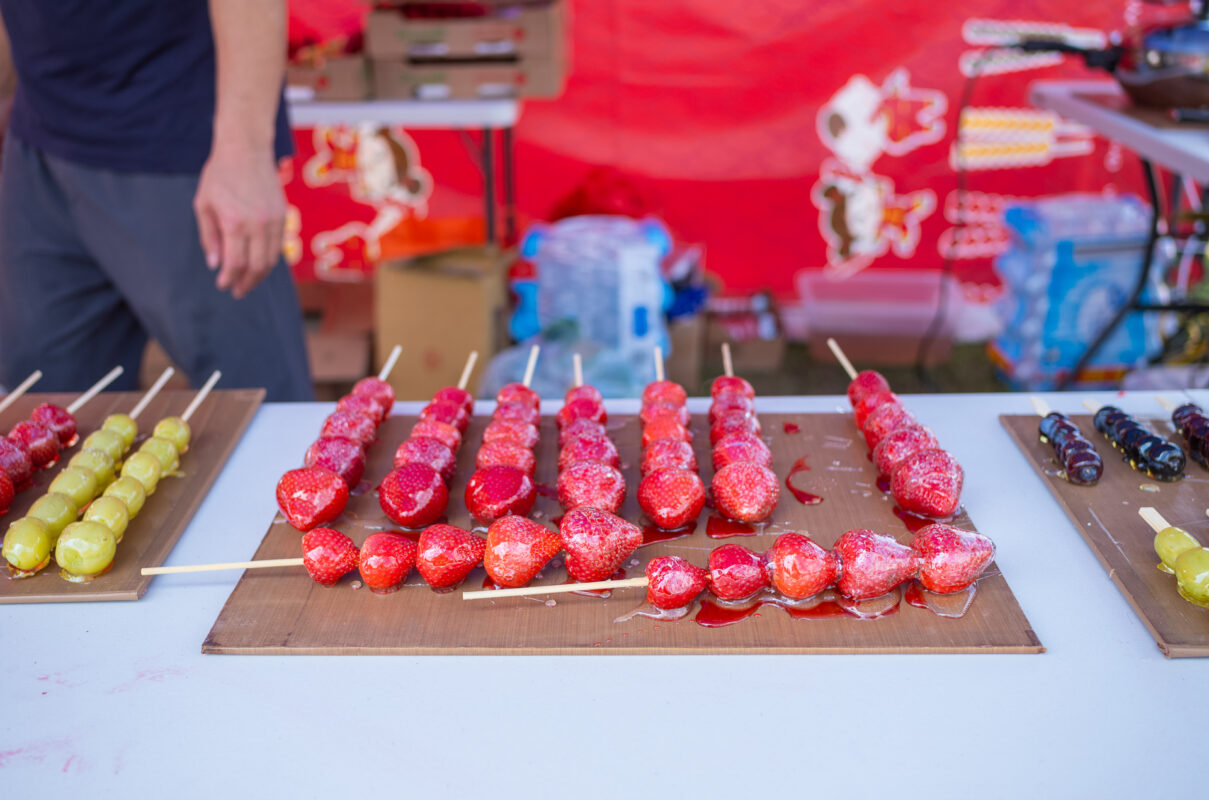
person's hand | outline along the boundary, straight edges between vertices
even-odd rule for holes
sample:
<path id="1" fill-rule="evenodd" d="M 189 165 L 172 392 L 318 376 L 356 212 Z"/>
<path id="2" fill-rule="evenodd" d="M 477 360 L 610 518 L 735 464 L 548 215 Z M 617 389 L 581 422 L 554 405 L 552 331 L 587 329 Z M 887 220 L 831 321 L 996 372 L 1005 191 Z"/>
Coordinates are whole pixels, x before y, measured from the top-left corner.
<path id="1" fill-rule="evenodd" d="M 274 167 L 272 153 L 261 148 L 219 143 L 217 139 L 208 160 L 203 168 L 194 201 L 202 248 L 210 270 L 219 269 L 216 285 L 218 289 L 231 292 L 237 300 L 246 296 L 273 268 L 282 251 L 286 207 L 284 192 Z"/>

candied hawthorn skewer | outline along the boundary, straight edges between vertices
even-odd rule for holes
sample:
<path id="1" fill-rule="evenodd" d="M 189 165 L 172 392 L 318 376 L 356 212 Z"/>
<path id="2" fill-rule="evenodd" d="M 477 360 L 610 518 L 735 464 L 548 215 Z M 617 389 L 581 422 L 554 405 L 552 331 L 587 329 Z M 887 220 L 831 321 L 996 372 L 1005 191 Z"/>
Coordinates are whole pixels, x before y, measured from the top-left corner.
<path id="1" fill-rule="evenodd" d="M 26 453 L 35 471 L 49 466 L 57 460 L 60 450 L 75 441 L 77 427 L 74 414 L 123 373 L 123 368 L 119 366 L 114 368 L 80 396 L 66 409 L 50 404 L 44 404 L 35 409 L 27 420 L 17 423 L 6 436 L 8 440 Z M 20 485 L 14 481 L 14 488 Z"/>
<path id="2" fill-rule="evenodd" d="M 655 381 L 644 388 L 641 418 L 643 422 L 643 453 L 641 465 L 642 478 L 638 488 L 638 502 L 643 511 L 659 528 L 673 530 L 696 523 L 705 504 L 705 488 L 697 472 L 698 467 L 694 451 L 686 436 L 674 436 L 670 438 L 654 438 L 647 434 L 655 427 L 664 425 L 665 431 L 670 423 L 660 423 L 665 419 L 672 420 L 687 431 L 689 417 L 686 406 L 687 394 L 681 385 L 665 380 L 662 347 L 655 346 L 654 351 Z"/>
<path id="3" fill-rule="evenodd" d="M 769 519 L 779 500 L 781 483 L 770 468 L 770 457 L 766 462 L 759 438 L 760 428 L 753 406 L 748 407 L 743 402 L 731 403 L 735 397 L 754 401 L 755 391 L 746 380 L 735 376 L 729 343 L 722 343 L 724 374 L 715 379 L 711 386 L 712 410 L 732 404 L 732 408 L 724 413 L 714 414 L 710 437 L 716 456 L 723 454 L 711 482 L 711 492 L 715 508 L 725 517 L 743 522 L 758 523 Z"/>
<path id="4" fill-rule="evenodd" d="M 614 442 L 597 422 L 598 428 L 587 429 L 561 442 L 558 464 L 557 494 L 562 507 L 566 512 L 582 506 L 600 509 L 611 514 L 617 512 L 623 505 L 627 489 L 626 482 L 620 470 L 620 455 Z M 574 383 L 565 396 L 564 408 L 575 408 L 575 413 L 585 413 L 585 416 L 564 417 L 561 412 L 557 418 L 561 428 L 565 429 L 581 420 L 596 421 L 596 416 L 603 416 L 603 402 L 597 390 L 583 383 L 582 359 L 579 353 L 573 353 Z M 595 406 L 601 409 L 598 415 Z"/>
<path id="5" fill-rule="evenodd" d="M 1197 539 L 1186 531 L 1168 523 L 1158 511 L 1151 507 L 1139 508 L 1139 514 L 1155 533 L 1154 548 L 1160 559 L 1159 569 L 1175 576 L 1177 584 L 1177 591 L 1184 600 L 1198 606 L 1209 608 L 1209 548 L 1203 547 Z"/>
<path id="6" fill-rule="evenodd" d="M 1174 481 L 1182 477 L 1186 463 L 1186 456 L 1179 446 L 1145 428 L 1134 417 L 1112 405 L 1098 406 L 1090 401 L 1084 401 L 1085 407 L 1093 413 L 1093 425 L 1122 453 L 1133 468 L 1157 480 Z"/>

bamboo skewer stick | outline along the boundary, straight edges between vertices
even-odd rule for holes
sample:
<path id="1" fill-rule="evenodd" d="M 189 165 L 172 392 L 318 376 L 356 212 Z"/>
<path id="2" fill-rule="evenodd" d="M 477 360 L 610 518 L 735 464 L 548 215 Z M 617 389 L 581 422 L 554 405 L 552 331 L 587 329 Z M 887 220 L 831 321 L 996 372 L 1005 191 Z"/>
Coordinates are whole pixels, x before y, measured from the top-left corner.
<path id="1" fill-rule="evenodd" d="M 379 380 L 385 381 L 389 376 L 397 362 L 402 350 L 401 345 L 395 345 L 392 350 L 383 366 L 379 372 L 378 376 Z"/>
<path id="2" fill-rule="evenodd" d="M 221 371 L 216 370 L 209 378 L 182 415 L 182 418 L 186 423 L 206 398 L 221 377 Z"/>
<path id="3" fill-rule="evenodd" d="M 734 373 L 733 364 L 729 342 L 723 342 L 721 346 L 724 369 L 724 374 L 728 377 L 733 377 Z"/>
<path id="4" fill-rule="evenodd" d="M 1100 406 L 1093 401 L 1089 399 L 1085 399 L 1082 403 L 1085 409 L 1094 414 L 1099 410 Z"/>
<path id="5" fill-rule="evenodd" d="M 540 345 L 532 345 L 523 378 L 522 383 L 525 387 L 529 387 L 533 377 L 540 349 Z"/>
<path id="6" fill-rule="evenodd" d="M 1047 403 L 1041 398 L 1035 395 L 1030 396 L 1030 401 L 1035 411 L 1039 416 L 1044 417 L 1048 415 L 1051 411 L 1051 410 Z"/>
<path id="7" fill-rule="evenodd" d="M 457 384 L 457 388 L 465 390 L 478 357 L 478 351 L 471 351 Z"/>
<path id="8" fill-rule="evenodd" d="M 1155 533 L 1157 533 L 1169 527 L 1171 527 L 1162 514 L 1152 507 L 1143 507 L 1138 509 L 1139 516 L 1148 524 Z"/>
<path id="9" fill-rule="evenodd" d="M 220 563 L 178 566 L 144 567 L 139 571 L 144 576 L 156 575 L 190 573 L 243 569 L 303 566 L 303 558 L 293 558 L 271 559 L 253 561 Z"/>
<path id="10" fill-rule="evenodd" d="M 575 387 L 581 387 L 583 384 L 583 372 L 581 355 L 577 352 L 573 354 L 573 362 L 574 384 Z"/>
<path id="11" fill-rule="evenodd" d="M 68 413 L 73 414 L 90 401 L 121 375 L 124 371 L 123 367 L 116 366 L 89 389 L 81 395 L 66 409 Z"/>
<path id="12" fill-rule="evenodd" d="M 853 380 L 857 377 L 857 372 L 834 338 L 827 338 L 827 345 L 850 379 Z"/>
<path id="13" fill-rule="evenodd" d="M 175 372 L 174 368 L 169 365 L 143 396 L 129 414 L 130 418 L 136 420 L 158 394 Z"/>
<path id="14" fill-rule="evenodd" d="M 654 359 L 655 375 L 656 381 L 662 381 L 665 379 L 664 360 L 663 351 L 661 346 L 656 345 L 654 348 Z"/>
<path id="15" fill-rule="evenodd" d="M 463 592 L 463 600 L 491 599 L 524 596 L 538 594 L 551 594 L 584 591 L 609 590 L 615 588 L 638 587 L 644 587 L 648 585 L 647 577 L 579 583 L 561 584 Z"/>
<path id="16" fill-rule="evenodd" d="M 44 374 L 39 370 L 36 370 L 25 379 L 11 392 L 2 399 L 0 399 L 0 413 L 5 410 L 14 402 L 27 392 Z"/>
<path id="17" fill-rule="evenodd" d="M 1156 395 L 1155 398 L 1157 402 L 1165 411 L 1169 412 L 1173 411 L 1176 407 L 1174 403 L 1164 396 L 1160 395 Z"/>

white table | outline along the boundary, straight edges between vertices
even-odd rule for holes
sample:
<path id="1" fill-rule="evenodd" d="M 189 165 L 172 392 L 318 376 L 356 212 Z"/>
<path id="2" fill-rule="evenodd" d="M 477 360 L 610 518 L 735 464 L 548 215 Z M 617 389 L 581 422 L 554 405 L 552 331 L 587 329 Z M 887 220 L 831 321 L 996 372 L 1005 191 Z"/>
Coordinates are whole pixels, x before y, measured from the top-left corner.
<path id="1" fill-rule="evenodd" d="M 268 787 L 267 797 L 369 796 L 388 790 L 396 796 L 647 797 L 672 786 L 676 797 L 757 797 L 769 788 L 801 797 L 1141 797 L 1203 794 L 1208 773 L 1204 725 L 1209 662 L 1166 659 L 997 420 L 999 412 L 1031 413 L 1028 398 L 1020 395 L 910 396 L 908 403 L 967 467 L 964 501 L 976 523 L 999 544 L 998 561 L 1048 653 L 1040 655 L 677 657 L 343 657 L 202 656 L 199 648 L 239 573 L 159 577 L 141 602 L 0 607 L 0 777 L 6 797 L 121 796 L 244 796 Z M 184 564 L 251 557 L 274 511 L 273 489 L 279 474 L 293 466 L 331 405 L 264 406 L 167 563 Z M 847 406 L 842 398 L 763 398 L 760 409 L 833 411 Z M 1136 412 L 1157 413 L 1152 396 L 1093 395 Z M 1046 395 L 1056 409 L 1076 412 L 1082 396 Z"/>

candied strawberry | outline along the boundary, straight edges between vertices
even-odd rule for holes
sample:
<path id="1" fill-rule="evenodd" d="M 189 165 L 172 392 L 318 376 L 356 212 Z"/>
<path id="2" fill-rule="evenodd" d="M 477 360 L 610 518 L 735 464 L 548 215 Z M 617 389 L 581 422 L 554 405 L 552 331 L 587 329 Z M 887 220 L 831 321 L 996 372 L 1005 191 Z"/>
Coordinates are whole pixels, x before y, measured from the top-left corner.
<path id="1" fill-rule="evenodd" d="M 731 393 L 745 396 L 754 399 L 755 391 L 749 382 L 739 376 L 718 376 L 711 384 L 711 397 L 716 399 L 721 395 Z"/>
<path id="2" fill-rule="evenodd" d="M 536 459 L 534 453 L 530 450 L 512 442 L 506 441 L 496 441 L 483 444 L 478 451 L 476 457 L 476 469 L 482 469 L 492 466 L 500 465 L 516 467 L 531 477 L 535 474 L 536 466 Z"/>
<path id="3" fill-rule="evenodd" d="M 389 416 L 395 401 L 395 393 L 392 386 L 387 382 L 376 377 L 368 377 L 360 380 L 353 386 L 353 393 L 368 396 L 376 400 L 383 411 L 383 417 Z"/>
<path id="4" fill-rule="evenodd" d="M 742 433 L 757 436 L 761 434 L 761 425 L 756 417 L 733 412 L 728 415 L 721 417 L 710 426 L 710 438 L 711 446 L 715 446 L 719 442 L 728 436 L 738 433 Z"/>
<path id="5" fill-rule="evenodd" d="M 564 396 L 564 404 L 569 404 L 581 400 L 585 400 L 597 405 L 603 404 L 603 395 L 593 386 L 585 384 L 569 389 Z"/>
<path id="6" fill-rule="evenodd" d="M 746 522 L 761 522 L 768 518 L 777 505 L 780 490 L 778 478 L 770 469 L 760 464 L 748 462 L 735 462 L 724 467 L 714 475 L 711 488 L 715 506 L 726 518 Z"/>
<path id="7" fill-rule="evenodd" d="M 449 483 L 455 473 L 457 464 L 456 455 L 442 441 L 429 437 L 411 437 L 400 444 L 394 455 L 393 467 L 398 468 L 409 463 L 418 463 L 425 464 L 438 472 L 445 483 Z"/>
<path id="8" fill-rule="evenodd" d="M 712 452 L 713 471 L 717 472 L 729 464 L 739 462 L 749 462 L 771 467 L 773 459 L 771 451 L 768 446 L 758 435 L 742 432 L 737 432 L 728 435 L 719 440 L 715 445 Z"/>
<path id="9" fill-rule="evenodd" d="M 501 404 L 515 402 L 523 403 L 540 412 L 540 395 L 532 389 L 519 382 L 514 382 L 504 385 L 497 394 L 496 403 Z"/>
<path id="10" fill-rule="evenodd" d="M 416 562 L 417 546 L 411 539 L 395 532 L 380 532 L 372 534 L 365 539 L 360 549 L 358 567 L 362 580 L 374 593 L 383 594 L 394 592 L 399 588 Z"/>
<path id="11" fill-rule="evenodd" d="M 654 419 L 671 418 L 681 425 L 687 426 L 690 419 L 690 414 L 685 406 L 661 402 L 643 405 L 640 411 L 640 420 L 644 426 L 650 424 Z"/>
<path id="12" fill-rule="evenodd" d="M 709 577 L 709 572 L 696 566 L 681 558 L 673 556 L 661 556 L 653 559 L 646 565 L 645 574 L 648 582 L 647 589 L 647 601 L 657 608 L 665 610 L 677 609 L 686 606 L 706 588 Z"/>
<path id="13" fill-rule="evenodd" d="M 457 428 L 450 424 L 432 420 L 421 419 L 411 428 L 410 437 L 424 437 L 437 439 L 452 451 L 456 453 L 460 447 L 462 438 Z"/>
<path id="14" fill-rule="evenodd" d="M 472 516 L 480 522 L 487 524 L 501 517 L 512 514 L 525 516 L 532 510 L 536 497 L 536 488 L 531 478 L 518 468 L 509 466 L 493 466 L 475 471 L 467 484 L 465 491 L 465 503 Z"/>
<path id="15" fill-rule="evenodd" d="M 34 467 L 28 452 L 22 444 L 0 436 L 0 470 L 7 474 L 14 486 L 19 489 L 29 482 L 35 471 Z"/>
<path id="16" fill-rule="evenodd" d="M 898 505 L 906 511 L 925 516 L 939 518 L 950 517 L 958 508 L 964 475 L 960 464 L 947 452 L 938 448 L 919 450 L 902 461 L 891 476 L 891 492 Z"/>
<path id="17" fill-rule="evenodd" d="M 747 598 L 766 586 L 768 581 L 762 555 L 738 544 L 728 544 L 714 549 L 709 555 L 709 581 L 711 589 L 719 599 L 732 601 Z"/>
<path id="18" fill-rule="evenodd" d="M 650 473 L 643 478 L 638 488 L 638 502 L 643 511 L 658 527 L 669 530 L 679 528 L 696 521 L 704 507 L 705 493 L 704 485 L 696 473 L 688 470 L 675 468 L 663 468 Z"/>
<path id="19" fill-rule="evenodd" d="M 890 392 L 890 386 L 884 377 L 875 371 L 862 371 L 851 381 L 847 389 L 847 395 L 854 408 L 865 396 L 879 392 Z"/>
<path id="20" fill-rule="evenodd" d="M 764 556 L 770 582 L 783 595 L 792 599 L 802 599 L 816 595 L 837 581 L 839 561 L 835 553 L 824 549 L 807 536 L 796 533 L 785 533 L 778 537 L 773 546 Z"/>
<path id="21" fill-rule="evenodd" d="M 893 403 L 886 403 L 876 409 L 866 418 L 864 432 L 867 445 L 870 451 L 887 435 L 894 430 L 904 425 L 917 423 L 914 416 L 901 405 Z"/>
<path id="22" fill-rule="evenodd" d="M 960 591 L 970 586 L 982 573 L 995 556 L 995 546 L 991 539 L 977 532 L 961 530 L 945 524 L 933 524 L 917 531 L 910 545 L 922 558 L 918 579 L 927 590 L 943 594 Z"/>
<path id="23" fill-rule="evenodd" d="M 917 424 L 907 424 L 899 427 L 884 436 L 873 450 L 873 460 L 880 476 L 887 477 L 892 475 L 896 467 L 907 457 L 920 450 L 939 447 L 937 440 L 930 428 Z"/>
<path id="24" fill-rule="evenodd" d="M 578 398 L 564 405 L 556 414 L 556 421 L 559 427 L 563 428 L 576 419 L 585 418 L 603 424 L 607 421 L 607 414 L 603 403 L 595 402 L 588 398 Z"/>
<path id="25" fill-rule="evenodd" d="M 672 439 L 687 442 L 694 440 L 691 431 L 677 420 L 669 417 L 661 417 L 653 420 L 643 427 L 641 442 L 642 448 L 646 449 L 652 442 L 667 439 Z"/>
<path id="26" fill-rule="evenodd" d="M 326 587 L 334 586 L 344 575 L 358 568 L 358 549 L 349 537 L 331 528 L 316 528 L 304 534 L 301 540 L 304 566 L 315 581 Z"/>
<path id="27" fill-rule="evenodd" d="M 531 424 L 536 426 L 540 424 L 540 412 L 532 406 L 521 402 L 508 402 L 497 405 L 492 416 L 493 420 L 507 420 Z"/>
<path id="28" fill-rule="evenodd" d="M 434 401 L 424 406 L 419 415 L 420 420 L 429 420 L 452 425 L 457 429 L 460 434 L 464 434 L 469 424 L 470 416 L 463 406 L 449 401 Z"/>
<path id="29" fill-rule="evenodd" d="M 519 587 L 529 582 L 562 548 L 560 537 L 542 525 L 520 516 L 505 516 L 492 523 L 488 529 L 484 557 L 484 566 L 489 576 L 496 585 L 506 587 Z"/>
<path id="30" fill-rule="evenodd" d="M 659 380 L 650 383 L 645 387 L 642 396 L 643 405 L 659 402 L 669 403 L 675 405 L 684 405 L 687 400 L 687 394 L 684 388 L 678 384 L 667 380 Z"/>
<path id="31" fill-rule="evenodd" d="M 641 467 L 641 472 L 644 476 L 658 469 L 671 467 L 690 470 L 696 472 L 698 468 L 695 452 L 689 443 L 674 439 L 662 439 L 650 442 L 643 452 Z"/>
<path id="32" fill-rule="evenodd" d="M 637 526 L 607 511 L 587 506 L 580 506 L 565 513 L 559 524 L 559 538 L 567 555 L 565 561 L 568 574 L 577 581 L 586 582 L 607 580 L 615 573 L 642 542 L 642 532 Z"/>
<path id="33" fill-rule="evenodd" d="M 310 445 L 304 456 L 304 466 L 309 467 L 322 467 L 337 473 L 351 490 L 357 487 L 364 473 L 366 464 L 364 452 L 360 443 L 344 437 L 322 437 Z"/>
<path id="34" fill-rule="evenodd" d="M 529 449 L 535 448 L 539 440 L 539 432 L 536 426 L 529 424 L 510 421 L 493 421 L 486 426 L 483 433 L 483 442 L 507 441 Z"/>
<path id="35" fill-rule="evenodd" d="M 410 528 L 420 528 L 436 522 L 445 512 L 449 497 L 447 488 L 439 473 L 429 465 L 417 462 L 403 464 L 386 475 L 378 489 L 380 505 L 389 518 L 398 524 Z"/>
<path id="36" fill-rule="evenodd" d="M 587 418 L 578 418 L 559 430 L 559 448 L 565 447 L 572 440 L 584 434 L 591 434 L 603 436 L 607 436 L 607 430 L 603 424 Z"/>
<path id="37" fill-rule="evenodd" d="M 45 403 L 36 407 L 31 413 L 29 419 L 42 424 L 54 432 L 61 447 L 68 447 L 75 441 L 77 434 L 77 422 L 73 415 L 65 409 L 53 404 Z"/>
<path id="38" fill-rule="evenodd" d="M 367 447 L 376 440 L 376 425 L 373 420 L 363 414 L 346 411 L 336 411 L 327 417 L 321 430 L 321 437 L 342 437 L 352 439 Z"/>
<path id="39" fill-rule="evenodd" d="M 300 531 L 308 531 L 333 520 L 341 514 L 348 502 L 349 492 L 347 484 L 337 473 L 322 467 L 307 467 L 288 471 L 282 476 L 277 485 L 276 496 L 279 508 L 293 527 Z"/>
<path id="40" fill-rule="evenodd" d="M 866 394 L 854 407 L 854 421 L 859 429 L 864 430 L 865 422 L 871 413 L 883 405 L 890 403 L 902 406 L 901 400 L 895 393 L 888 391 Z"/>
<path id="41" fill-rule="evenodd" d="M 723 394 L 715 399 L 710 407 L 708 417 L 711 425 L 724 417 L 732 415 L 741 416 L 755 416 L 755 401 L 751 398 L 738 394 Z"/>
<path id="42" fill-rule="evenodd" d="M 613 512 L 619 511 L 624 501 L 627 486 L 620 470 L 607 464 L 596 461 L 579 461 L 567 465 L 558 475 L 557 488 L 560 503 L 564 509 L 572 509 L 581 505 L 585 505 Z"/>
<path id="43" fill-rule="evenodd" d="M 382 422 L 386 415 L 385 410 L 376 399 L 368 395 L 361 395 L 353 393 L 344 396 L 337 402 L 337 411 L 361 414 L 367 417 L 377 426 Z"/>
<path id="44" fill-rule="evenodd" d="M 51 464 L 57 459 L 60 448 L 60 444 L 57 436 L 51 429 L 37 422 L 26 420 L 16 424 L 8 435 L 8 439 L 20 445 L 28 454 L 34 468 L 41 469 Z"/>
<path id="45" fill-rule="evenodd" d="M 452 587 L 461 582 L 483 560 L 486 544 L 484 539 L 460 528 L 444 524 L 435 524 L 426 528 L 420 535 L 416 557 L 416 567 L 429 586 L 435 589 Z"/>
<path id="46" fill-rule="evenodd" d="M 840 566 L 840 575 L 837 586 L 842 595 L 854 600 L 863 600 L 881 596 L 914 577 L 918 572 L 921 560 L 914 550 L 898 543 L 893 537 L 868 530 L 851 530 L 844 533 L 834 545 L 833 550 L 838 558 Z"/>
<path id="47" fill-rule="evenodd" d="M 6 514 L 15 498 L 16 491 L 12 482 L 4 471 L 0 470 L 0 515 Z"/>
<path id="48" fill-rule="evenodd" d="M 433 395 L 433 401 L 449 401 L 455 403 L 464 407 L 468 414 L 473 414 L 474 402 L 473 396 L 467 391 L 455 386 L 449 386 L 441 389 Z"/>
<path id="49" fill-rule="evenodd" d="M 581 461 L 597 461 L 615 468 L 620 468 L 620 460 L 618 451 L 615 444 L 606 436 L 596 436 L 584 434 L 571 441 L 559 451 L 559 470 L 561 471 L 570 464 Z"/>

